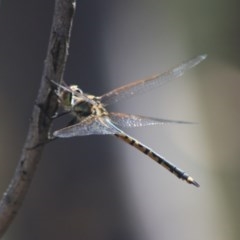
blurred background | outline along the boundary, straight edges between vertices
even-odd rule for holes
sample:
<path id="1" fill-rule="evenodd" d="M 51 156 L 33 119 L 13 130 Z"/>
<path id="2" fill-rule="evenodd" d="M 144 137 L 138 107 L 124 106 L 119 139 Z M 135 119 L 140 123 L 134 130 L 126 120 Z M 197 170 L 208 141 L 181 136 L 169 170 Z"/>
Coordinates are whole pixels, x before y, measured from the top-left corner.
<path id="1" fill-rule="evenodd" d="M 82 0 L 77 2 L 77 9 L 74 22 L 69 56 L 64 80 L 69 84 L 78 84 L 85 92 L 100 95 L 126 83 L 149 76 L 158 72 L 163 72 L 176 65 L 199 54 L 208 53 L 208 59 L 189 71 L 182 77 L 150 92 L 111 106 L 111 110 L 156 117 L 198 122 L 196 125 L 167 125 L 125 130 L 130 134 L 152 148 L 195 178 L 202 186 L 198 189 L 179 180 L 143 154 L 111 136 L 92 136 L 58 140 L 47 145 L 28 194 L 20 211 L 4 238 L 5 240 L 20 239 L 47 239 L 126 240 L 190 239 L 229 240 L 239 239 L 240 224 L 239 215 L 240 147 L 239 112 L 240 96 L 240 65 L 239 2 L 234 0 L 206 1 L 171 0 L 95 1 Z M 29 120 L 40 82 L 48 41 L 55 1 L 4 1 L 0 2 L 0 143 L 0 193 L 4 192 L 15 170 L 27 132 Z M 64 119 L 58 127 L 64 127 Z"/>

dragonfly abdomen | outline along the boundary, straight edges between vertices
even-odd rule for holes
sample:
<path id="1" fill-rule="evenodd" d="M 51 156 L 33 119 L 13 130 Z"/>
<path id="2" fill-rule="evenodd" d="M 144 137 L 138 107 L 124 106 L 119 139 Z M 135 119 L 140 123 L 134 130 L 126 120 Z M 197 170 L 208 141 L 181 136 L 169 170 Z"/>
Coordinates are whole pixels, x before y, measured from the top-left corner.
<path id="1" fill-rule="evenodd" d="M 176 176 L 181 179 L 184 180 L 190 184 L 192 184 L 197 187 L 201 186 L 190 176 L 179 168 L 174 165 L 170 162 L 166 160 L 162 157 L 157 154 L 151 149 L 146 146 L 130 136 L 124 133 L 125 134 L 116 134 L 114 135 L 130 145 L 134 147 L 152 159 L 161 165 Z"/>

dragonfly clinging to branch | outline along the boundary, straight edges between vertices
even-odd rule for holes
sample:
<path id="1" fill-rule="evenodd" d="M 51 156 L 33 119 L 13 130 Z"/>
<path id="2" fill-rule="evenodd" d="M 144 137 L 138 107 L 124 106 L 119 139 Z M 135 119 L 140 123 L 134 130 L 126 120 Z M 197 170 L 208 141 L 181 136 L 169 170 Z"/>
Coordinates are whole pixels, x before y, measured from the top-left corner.
<path id="1" fill-rule="evenodd" d="M 121 127 L 138 127 L 168 123 L 190 123 L 183 121 L 177 121 L 165 119 L 161 119 L 129 114 L 122 113 L 108 112 L 105 107 L 110 104 L 115 103 L 123 99 L 126 99 L 134 95 L 143 93 L 173 79 L 181 76 L 187 70 L 195 66 L 205 59 L 207 55 L 199 55 L 197 57 L 185 62 L 170 70 L 162 74 L 157 74 L 145 79 L 136 81 L 115 89 L 101 96 L 97 96 L 86 94 L 76 85 L 61 85 L 51 81 L 59 88 L 56 92 L 59 98 L 59 102 L 65 111 L 70 113 L 74 116 L 74 120 L 66 127 L 56 131 L 52 134 L 56 137 L 67 138 L 76 136 L 95 135 L 113 135 L 134 147 L 161 165 L 179 178 L 199 188 L 199 185 L 192 177 L 151 149 L 129 135 L 122 130 Z"/>

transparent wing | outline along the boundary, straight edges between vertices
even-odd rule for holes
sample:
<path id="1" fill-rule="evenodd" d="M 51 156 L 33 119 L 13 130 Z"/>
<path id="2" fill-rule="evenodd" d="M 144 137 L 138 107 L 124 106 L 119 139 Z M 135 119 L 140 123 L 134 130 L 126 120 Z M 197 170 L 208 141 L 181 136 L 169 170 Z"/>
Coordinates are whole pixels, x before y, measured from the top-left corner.
<path id="1" fill-rule="evenodd" d="M 114 134 L 119 133 L 119 132 L 110 121 L 111 120 L 107 117 L 95 118 L 97 117 L 90 117 L 85 119 L 79 123 L 63 128 L 54 132 L 53 135 L 60 138 L 65 138 L 78 136 L 95 135 Z"/>
<path id="2" fill-rule="evenodd" d="M 162 74 L 157 74 L 150 77 L 146 79 L 136 81 L 115 89 L 105 94 L 100 97 L 102 103 L 106 105 L 120 101 L 121 99 L 125 99 L 130 97 L 136 94 L 140 94 L 157 87 L 170 80 L 178 77 L 182 76 L 185 71 L 195 66 L 205 59 L 208 55 L 200 55 L 196 57 L 179 65 L 176 67 Z"/>
<path id="3" fill-rule="evenodd" d="M 122 113 L 118 113 L 113 112 L 109 113 L 109 118 L 110 118 L 112 123 L 121 127 L 127 127 L 125 128 L 132 127 L 139 127 L 155 125 L 164 124 L 174 123 L 175 124 L 194 124 L 194 122 L 182 121 L 175 120 L 163 119 L 148 117 L 137 115 L 128 114 Z"/>

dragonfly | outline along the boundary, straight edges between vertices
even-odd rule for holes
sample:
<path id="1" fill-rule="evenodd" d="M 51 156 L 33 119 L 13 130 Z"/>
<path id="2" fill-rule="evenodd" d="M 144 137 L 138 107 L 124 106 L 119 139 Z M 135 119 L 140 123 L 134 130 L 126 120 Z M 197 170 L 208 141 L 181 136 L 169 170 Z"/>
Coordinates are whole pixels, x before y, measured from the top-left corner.
<path id="1" fill-rule="evenodd" d="M 53 132 L 53 136 L 59 138 L 67 138 L 79 136 L 94 135 L 112 135 L 132 146 L 149 157 L 179 178 L 199 188 L 199 183 L 194 180 L 194 178 L 153 150 L 128 134 L 121 129 L 124 128 L 130 128 L 148 126 L 167 123 L 174 123 L 185 124 L 191 122 L 170 120 L 123 113 L 111 112 L 107 111 L 106 106 L 121 101 L 119 100 L 128 99 L 137 94 L 141 94 L 147 91 L 155 88 L 171 80 L 179 77 L 183 75 L 185 71 L 191 69 L 205 59 L 208 55 L 200 55 L 177 66 L 166 72 L 157 74 L 142 80 L 135 81 L 115 89 L 101 96 L 96 96 L 85 93 L 76 85 L 59 84 L 53 81 L 52 82 L 57 88 L 56 93 L 58 97 L 60 105 L 64 110 L 65 113 L 69 113 L 74 117 L 66 127 Z"/>

